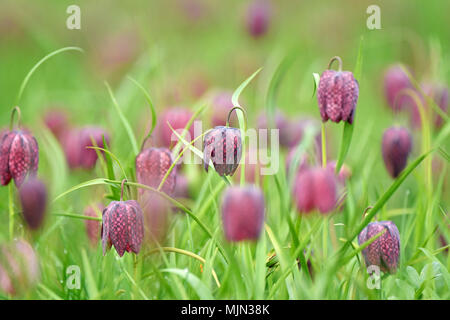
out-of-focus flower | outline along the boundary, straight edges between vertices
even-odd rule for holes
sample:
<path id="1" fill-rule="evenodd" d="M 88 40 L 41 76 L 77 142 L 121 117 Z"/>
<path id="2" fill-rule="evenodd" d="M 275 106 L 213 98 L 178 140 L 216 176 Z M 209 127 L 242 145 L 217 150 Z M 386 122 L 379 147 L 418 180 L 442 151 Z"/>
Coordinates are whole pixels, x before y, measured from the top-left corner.
<path id="1" fill-rule="evenodd" d="M 212 108 L 211 122 L 213 127 L 220 126 L 225 126 L 226 124 L 227 118 L 230 111 L 233 107 L 232 98 L 232 91 L 221 91 L 214 95 L 212 101 L 211 110 Z M 238 126 L 237 116 L 234 114 L 230 116 L 230 126 Z"/>
<path id="2" fill-rule="evenodd" d="M 85 219 L 86 232 L 91 245 L 94 247 L 96 246 L 100 238 L 101 225 L 99 221 L 95 220 Z M 104 209 L 105 208 L 103 204 L 99 203 L 95 204 L 97 205 L 90 205 L 85 208 L 84 213 L 85 216 L 97 218 L 101 217 L 101 214 Z"/>
<path id="3" fill-rule="evenodd" d="M 254 186 L 247 186 L 245 187 L 229 187 L 225 192 L 222 204 L 222 219 L 226 240 L 236 242 L 246 240 L 258 240 L 264 221 L 265 210 L 264 197 L 260 189 Z"/>
<path id="4" fill-rule="evenodd" d="M 269 26 L 272 15 L 272 8 L 270 2 L 266 0 L 255 0 L 247 7 L 246 18 L 246 25 L 248 33 L 254 38 L 258 38 L 266 34 Z"/>
<path id="5" fill-rule="evenodd" d="M 178 139 L 170 128 L 167 123 L 170 123 L 170 126 L 181 135 L 182 132 L 193 115 L 191 111 L 185 108 L 177 107 L 173 107 L 165 110 L 158 118 L 158 123 L 155 129 L 155 133 L 158 139 L 160 145 L 164 147 L 169 148 L 174 145 Z M 188 131 L 189 135 L 185 135 L 185 139 L 190 142 L 194 137 L 194 129 L 192 124 Z"/>
<path id="6" fill-rule="evenodd" d="M 44 122 L 47 127 L 60 142 L 65 131 L 69 130 L 69 119 L 68 115 L 66 111 L 61 109 L 51 109 L 53 110 L 48 110 L 45 114 L 44 118 Z"/>
<path id="7" fill-rule="evenodd" d="M 412 140 L 411 136 L 409 132 L 406 128 L 400 127 L 391 127 L 384 132 L 382 144 L 382 149 L 383 159 L 388 172 L 394 178 L 396 178 L 406 166 L 408 157 L 411 151 L 412 145 Z"/>
<path id="8" fill-rule="evenodd" d="M 146 239 L 151 243 L 156 242 L 154 241 L 161 242 L 166 235 L 169 222 L 169 216 L 171 208 L 170 204 L 167 200 L 157 193 L 149 191 L 145 191 L 140 197 L 139 201 L 141 205 L 143 210 L 145 230 L 146 230 Z"/>
<path id="9" fill-rule="evenodd" d="M 136 176 L 139 183 L 147 185 L 153 188 L 158 188 L 164 177 L 173 163 L 172 154 L 167 148 L 147 148 L 140 152 L 136 159 Z M 164 183 L 161 190 L 169 195 L 173 194 L 176 184 L 177 172 L 176 166 L 174 166 Z M 141 193 L 145 191 L 141 189 L 139 190 Z"/>
<path id="10" fill-rule="evenodd" d="M 0 290 L 8 294 L 15 295 L 22 294 L 31 289 L 38 280 L 39 278 L 39 263 L 37 255 L 29 243 L 24 240 L 20 239 L 0 247 Z"/>
<path id="11" fill-rule="evenodd" d="M 74 128 L 65 133 L 62 139 L 62 144 L 68 164 L 71 169 L 81 168 L 89 170 L 94 168 L 95 165 L 98 158 L 97 151 L 88 147 L 94 147 L 93 140 L 97 147 L 104 148 L 103 137 L 108 145 L 110 141 L 108 133 L 101 128 L 92 126 L 87 126 L 82 128 Z M 103 151 L 99 152 L 103 154 Z"/>
<path id="12" fill-rule="evenodd" d="M 339 57 L 338 59 L 340 63 L 339 71 L 331 70 L 326 70 L 322 73 L 317 91 L 318 104 L 323 123 L 329 119 L 334 122 L 346 121 L 352 124 L 359 93 L 359 86 L 357 81 L 354 77 L 352 72 L 348 71 L 341 71 L 342 63 Z"/>
<path id="13" fill-rule="evenodd" d="M 328 169 L 316 167 L 318 168 L 308 168 L 301 170 L 297 173 L 296 178 L 294 183 L 293 194 L 297 208 L 300 213 L 307 213 L 315 209 L 319 210 L 322 213 L 328 213 L 335 209 L 337 202 L 336 180 L 333 174 Z"/>
<path id="14" fill-rule="evenodd" d="M 204 149 L 203 156 L 204 168 L 208 173 L 209 161 L 211 160 L 217 173 L 221 176 L 233 175 L 239 164 L 241 158 L 242 152 L 241 136 L 240 129 L 236 128 L 222 126 L 218 126 L 207 133 L 204 138 Z"/>
<path id="15" fill-rule="evenodd" d="M 273 129 L 279 129 L 279 139 L 280 145 L 285 146 L 289 146 L 294 137 L 291 136 L 289 129 L 290 124 L 283 113 L 278 109 L 275 114 L 274 119 Z M 269 125 L 267 115 L 263 113 L 258 116 L 258 129 L 269 129 Z M 270 138 L 271 134 L 268 130 L 268 137 Z"/>
<path id="16" fill-rule="evenodd" d="M 35 230 L 41 226 L 44 219 L 47 205 L 47 189 L 44 183 L 37 178 L 31 177 L 26 180 L 19 188 L 19 196 L 23 214 L 24 219 L 26 223 L 30 229 Z"/>
<path id="17" fill-rule="evenodd" d="M 437 106 L 446 114 L 448 107 L 448 88 L 443 85 L 434 83 L 423 83 L 421 86 L 423 91 L 425 95 L 432 99 Z M 433 110 L 426 99 L 422 98 L 421 100 L 423 105 L 426 109 L 425 112 L 428 112 L 433 122 L 434 127 L 438 128 L 442 126 L 443 122 L 442 117 Z M 421 128 L 421 118 L 418 106 L 414 103 L 411 110 L 411 115 L 412 125 L 417 128 Z"/>
<path id="18" fill-rule="evenodd" d="M 0 180 L 2 185 L 8 185 L 11 179 L 13 179 L 17 187 L 20 187 L 28 175 L 33 176 L 35 175 L 38 169 L 39 155 L 38 145 L 36 140 L 29 131 L 25 130 L 4 130 L 0 135 Z"/>
<path id="19" fill-rule="evenodd" d="M 389 106 L 395 111 L 399 111 L 411 106 L 415 104 L 411 97 L 400 92 L 406 89 L 414 89 L 414 88 L 407 75 L 404 71 L 400 65 L 393 65 L 388 68 L 385 73 L 384 78 L 384 88 L 385 96 Z"/>
<path id="20" fill-rule="evenodd" d="M 136 200 L 129 200 L 127 201 L 113 201 L 103 210 L 102 217 L 102 225 L 101 234 L 102 238 L 103 254 L 113 245 L 121 258 L 126 251 L 129 252 L 139 253 L 144 234 L 143 221 L 143 214 L 140 206 Z"/>
<path id="21" fill-rule="evenodd" d="M 372 222 L 365 228 L 361 232 L 358 237 L 358 243 L 361 245 L 384 230 L 385 230 L 384 234 L 378 237 L 378 238 L 362 251 L 365 261 L 367 267 L 372 266 L 378 266 L 384 273 L 395 273 L 398 267 L 400 251 L 400 237 L 399 232 L 395 224 L 391 221 Z"/>

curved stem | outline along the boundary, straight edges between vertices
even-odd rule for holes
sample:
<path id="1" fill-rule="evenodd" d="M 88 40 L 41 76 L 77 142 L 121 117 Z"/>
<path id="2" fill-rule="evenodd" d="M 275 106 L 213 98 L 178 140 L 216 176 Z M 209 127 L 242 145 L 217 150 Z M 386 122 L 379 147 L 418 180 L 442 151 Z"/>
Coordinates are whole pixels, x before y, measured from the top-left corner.
<path id="1" fill-rule="evenodd" d="M 334 61 L 338 61 L 339 65 L 338 67 L 338 71 L 341 72 L 342 70 L 342 59 L 338 56 L 334 56 L 329 62 L 327 69 L 330 69 Z"/>
<path id="2" fill-rule="evenodd" d="M 11 113 L 10 124 L 9 129 L 10 127 L 10 131 L 13 130 L 14 126 L 14 117 L 16 113 L 17 115 L 17 127 L 20 128 L 21 114 L 20 108 L 17 106 L 15 106 L 12 111 Z"/>
<path id="3" fill-rule="evenodd" d="M 121 183 L 121 192 L 120 201 L 124 201 L 123 200 L 124 184 L 127 183 L 127 179 L 123 179 Z"/>
<path id="4" fill-rule="evenodd" d="M 228 113 L 226 124 L 227 127 L 229 127 L 229 123 L 230 117 L 233 111 L 237 109 L 241 110 L 244 116 L 245 123 L 245 127 L 247 127 L 247 116 L 246 112 L 242 107 L 238 106 L 234 106 Z"/>

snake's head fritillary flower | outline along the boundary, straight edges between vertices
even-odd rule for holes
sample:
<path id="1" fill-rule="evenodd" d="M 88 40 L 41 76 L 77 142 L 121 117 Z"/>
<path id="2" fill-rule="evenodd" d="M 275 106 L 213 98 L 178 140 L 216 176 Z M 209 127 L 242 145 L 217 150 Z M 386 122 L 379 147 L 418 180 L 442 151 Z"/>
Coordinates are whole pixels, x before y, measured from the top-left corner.
<path id="1" fill-rule="evenodd" d="M 247 7 L 246 20 L 246 26 L 249 34 L 254 38 L 258 38 L 262 36 L 267 32 L 270 22 L 272 14 L 272 10 L 271 5 L 268 0 L 255 0 Z"/>
<path id="2" fill-rule="evenodd" d="M 12 178 L 18 188 L 25 180 L 29 176 L 34 176 L 37 172 L 39 160 L 39 154 L 38 145 L 36 140 L 28 130 L 13 130 L 13 131 L 5 130 L 0 135 L 0 181 L 2 185 L 8 185 Z"/>
<path id="3" fill-rule="evenodd" d="M 85 221 L 86 231 L 89 241 L 92 246 L 96 246 L 99 240 L 100 236 L 101 226 L 100 222 L 96 220 L 86 219 Z M 84 215 L 90 217 L 97 218 L 101 218 L 102 212 L 105 208 L 103 204 L 99 203 L 87 206 L 84 211 Z"/>
<path id="4" fill-rule="evenodd" d="M 246 240 L 257 240 L 261 232 L 264 221 L 265 211 L 264 197 L 262 192 L 258 187 L 252 186 L 246 186 L 244 187 L 229 187 L 225 192 L 222 204 L 222 220 L 226 239 L 229 241 L 234 242 Z"/>
<path id="5" fill-rule="evenodd" d="M 44 116 L 44 122 L 47 127 L 60 142 L 63 135 L 69 128 L 69 119 L 68 115 L 66 111 L 61 109 L 52 109 L 48 110 Z"/>
<path id="6" fill-rule="evenodd" d="M 23 214 L 24 219 L 26 223 L 30 229 L 35 230 L 41 226 L 44 219 L 47 205 L 47 189 L 44 183 L 40 180 L 34 177 L 30 177 L 20 186 L 19 191 L 19 196 Z"/>
<path id="7" fill-rule="evenodd" d="M 193 115 L 191 111 L 185 108 L 179 107 L 175 107 L 165 110 L 158 118 L 158 124 L 155 129 L 155 133 L 158 139 L 159 143 L 162 147 L 170 148 L 171 146 L 175 145 L 178 139 L 171 129 L 168 124 L 169 123 L 171 127 L 181 135 L 182 131 L 186 126 Z M 185 139 L 189 142 L 194 138 L 194 129 L 191 125 L 188 131 L 189 137 L 186 133 Z"/>
<path id="8" fill-rule="evenodd" d="M 414 88 L 408 76 L 400 65 L 393 65 L 388 68 L 385 73 L 384 78 L 384 88 L 385 96 L 389 106 L 395 111 L 399 111 L 404 109 L 413 105 L 414 103 L 410 96 L 400 93 L 406 89 L 412 89 Z"/>
<path id="9" fill-rule="evenodd" d="M 142 208 L 144 217 L 144 222 L 146 233 L 146 238 L 150 243 L 159 242 L 163 241 L 167 233 L 167 229 L 169 225 L 169 215 L 171 210 L 171 206 L 167 199 L 166 199 L 159 194 L 155 192 L 150 191 L 146 190 L 140 197 L 139 202 Z"/>
<path id="10" fill-rule="evenodd" d="M 289 143 L 292 138 L 288 129 L 290 124 L 285 115 L 281 111 L 277 109 L 274 115 L 273 128 L 269 123 L 267 115 L 264 113 L 260 114 L 257 119 L 258 129 L 269 129 L 269 127 L 272 129 L 279 129 L 279 141 L 281 146 L 289 146 Z M 268 138 L 270 138 L 271 134 L 269 130 L 267 134 Z M 269 141 L 266 142 L 269 143 Z"/>
<path id="11" fill-rule="evenodd" d="M 144 184 L 156 189 L 160 184 L 173 163 L 172 155 L 169 149 L 165 148 L 147 148 L 142 151 L 139 154 L 136 158 L 136 175 L 138 183 Z M 164 183 L 161 190 L 170 195 L 174 192 L 176 184 L 176 166 L 174 166 Z M 140 193 L 144 192 L 144 190 L 140 188 Z"/>
<path id="12" fill-rule="evenodd" d="M 204 148 L 203 156 L 204 168 L 208 173 L 209 163 L 211 160 L 217 173 L 221 176 L 233 175 L 239 165 L 242 154 L 242 146 L 240 129 L 236 128 L 222 126 L 218 126 L 207 133 L 204 138 Z"/>
<path id="13" fill-rule="evenodd" d="M 328 169 L 316 167 L 318 168 L 308 168 L 298 171 L 295 181 L 293 190 L 293 194 L 297 208 L 300 213 L 307 213 L 315 209 L 324 214 L 332 211 L 335 209 L 337 202 L 337 197 L 336 180 L 333 173 L 331 173 Z"/>
<path id="14" fill-rule="evenodd" d="M 394 178 L 396 178 L 406 166 L 408 157 L 411 151 L 412 145 L 412 140 L 410 132 L 406 128 L 400 127 L 392 127 L 387 129 L 384 133 L 382 143 L 382 149 L 383 159 L 388 172 Z"/>
<path id="15" fill-rule="evenodd" d="M 0 247 L 0 290 L 8 294 L 15 295 L 24 293 L 32 288 L 39 278 L 39 265 L 38 258 L 34 250 L 29 243 L 24 240 L 20 239 Z"/>
<path id="16" fill-rule="evenodd" d="M 384 231 L 385 232 L 362 251 L 367 267 L 372 266 L 378 266 L 384 273 L 395 273 L 398 267 L 400 251 L 400 237 L 399 232 L 395 224 L 391 221 L 372 222 L 365 228 L 361 232 L 358 237 L 358 243 L 361 245 L 379 233 Z"/>
<path id="17" fill-rule="evenodd" d="M 108 145 L 110 141 L 108 133 L 102 128 L 91 126 L 87 126 L 82 128 L 73 128 L 65 133 L 62 139 L 62 143 L 68 164 L 71 169 L 81 168 L 89 170 L 94 168 L 98 158 L 97 151 L 88 147 L 94 147 L 95 145 L 100 148 L 104 148 L 103 137 Z M 103 154 L 103 151 L 99 152 Z"/>
<path id="18" fill-rule="evenodd" d="M 330 61 L 329 68 L 334 60 L 338 60 L 340 64 L 338 71 L 328 69 L 323 72 L 320 78 L 317 94 L 319 108 L 323 123 L 330 119 L 330 120 L 337 123 L 341 121 L 345 121 L 351 124 L 353 123 L 354 114 L 359 94 L 359 86 L 357 81 L 354 77 L 352 72 L 348 71 L 341 71 L 342 65 L 340 58 L 336 57 Z"/>
<path id="19" fill-rule="evenodd" d="M 102 225 L 101 234 L 102 238 L 103 254 L 113 245 L 121 258 L 125 252 L 133 252 L 137 255 L 140 251 L 142 240 L 144 235 L 143 220 L 143 214 L 140 206 L 136 200 L 129 200 L 127 201 L 113 201 L 103 210 L 102 217 Z"/>

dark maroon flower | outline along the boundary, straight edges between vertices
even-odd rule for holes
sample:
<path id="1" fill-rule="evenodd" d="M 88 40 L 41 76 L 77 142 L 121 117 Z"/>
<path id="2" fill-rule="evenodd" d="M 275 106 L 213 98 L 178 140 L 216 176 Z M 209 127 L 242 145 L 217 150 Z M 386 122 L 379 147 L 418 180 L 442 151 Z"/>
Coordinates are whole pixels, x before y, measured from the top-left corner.
<path id="1" fill-rule="evenodd" d="M 104 137 L 107 144 L 110 141 L 109 136 L 103 129 L 91 126 L 80 128 L 74 128 L 67 132 L 62 139 L 63 146 L 70 169 L 81 168 L 89 170 L 94 167 L 98 158 L 96 150 L 89 148 L 94 146 L 92 139 L 93 139 L 97 147 L 104 148 L 103 137 Z"/>
<path id="2" fill-rule="evenodd" d="M 372 222 L 365 228 L 361 232 L 358 237 L 358 243 L 361 245 L 384 230 L 387 230 L 366 248 L 362 251 L 365 261 L 367 267 L 372 266 L 378 266 L 384 273 L 395 273 L 398 266 L 400 250 L 400 237 L 399 232 L 395 224 L 391 221 Z"/>
<path id="3" fill-rule="evenodd" d="M 147 185 L 153 188 L 158 188 L 164 177 L 173 163 L 172 154 L 167 148 L 147 148 L 140 152 L 136 159 L 136 176 L 139 183 Z M 174 192 L 176 184 L 176 166 L 174 166 L 164 183 L 161 190 L 170 195 Z M 144 190 L 140 188 L 141 194 Z"/>
<path id="4" fill-rule="evenodd" d="M 32 288 L 39 278 L 39 263 L 37 255 L 29 243 L 24 240 L 20 239 L 0 247 L 0 291 L 13 295 L 21 294 L 24 293 Z"/>
<path id="5" fill-rule="evenodd" d="M 293 194 L 297 208 L 300 213 L 307 213 L 315 209 L 319 210 L 322 213 L 327 213 L 336 208 L 337 199 L 336 180 L 333 173 L 331 173 L 328 169 L 316 167 L 318 168 L 307 168 L 299 171 L 297 174 L 293 190 Z"/>
<path id="6" fill-rule="evenodd" d="M 247 29 L 250 35 L 255 38 L 258 38 L 262 36 L 267 32 L 269 25 L 272 13 L 272 9 L 270 3 L 264 0 L 256 0 L 251 3 L 247 9 L 246 22 Z"/>
<path id="7" fill-rule="evenodd" d="M 86 231 L 89 241 L 92 246 L 96 246 L 98 242 L 100 234 L 101 226 L 99 221 L 95 220 L 86 219 L 85 221 Z M 99 203 L 95 205 L 91 205 L 85 208 L 84 213 L 85 216 L 97 218 L 101 217 L 101 214 L 104 209 L 105 208 L 103 204 Z"/>
<path id="8" fill-rule="evenodd" d="M 113 245 L 120 257 L 121 255 L 122 257 L 125 251 L 130 252 L 139 253 L 144 234 L 143 221 L 143 214 L 140 206 L 137 201 L 133 200 L 124 201 L 113 201 L 103 210 L 102 217 L 102 225 L 101 234 L 102 238 L 103 254 L 105 255 L 107 250 Z"/>
<path id="9" fill-rule="evenodd" d="M 383 159 L 386 167 L 390 175 L 394 178 L 396 178 L 406 166 L 408 157 L 411 151 L 412 145 L 412 140 L 411 136 L 409 132 L 406 128 L 400 127 L 391 127 L 384 132 L 382 144 L 382 149 Z"/>
<path id="10" fill-rule="evenodd" d="M 407 75 L 404 71 L 400 65 L 394 65 L 389 67 L 385 73 L 384 80 L 384 86 L 385 96 L 388 103 L 391 108 L 395 111 L 399 111 L 404 109 L 409 106 L 415 103 L 409 96 L 399 93 L 403 90 L 408 89 L 414 89 L 414 88 Z"/>
<path id="11" fill-rule="evenodd" d="M 159 142 L 161 146 L 168 148 L 174 145 L 178 139 L 171 129 L 167 123 L 170 123 L 170 126 L 181 135 L 183 130 L 186 126 L 193 114 L 190 110 L 180 107 L 176 107 L 165 110 L 158 118 L 158 124 L 156 128 L 156 134 Z M 186 135 L 185 138 L 187 141 L 191 141 L 194 137 L 194 130 L 192 125 L 188 131 L 190 136 Z"/>
<path id="12" fill-rule="evenodd" d="M 225 236 L 228 241 L 257 240 L 261 232 L 264 221 L 265 210 L 264 197 L 260 189 L 254 186 L 247 186 L 245 187 L 229 187 L 225 192 L 222 204 L 222 220 L 224 228 Z"/>
<path id="13" fill-rule="evenodd" d="M 241 136 L 240 129 L 236 128 L 221 126 L 217 126 L 206 134 L 204 140 L 204 150 L 203 154 L 204 168 L 208 173 L 209 163 L 211 159 L 215 169 L 221 177 L 222 176 L 233 175 L 239 164 L 241 158 L 242 152 Z"/>
<path id="14" fill-rule="evenodd" d="M 20 186 L 28 175 L 34 176 L 38 170 L 39 154 L 37 140 L 26 130 L 15 130 L 11 131 L 5 130 L 0 135 L 0 179 L 2 185 L 7 185 L 12 178 L 18 188 Z"/>
<path id="15" fill-rule="evenodd" d="M 325 122 L 329 119 L 334 122 L 346 121 L 352 124 L 359 93 L 359 86 L 357 81 L 354 77 L 352 72 L 348 71 L 341 71 L 342 65 L 341 59 L 336 57 L 331 60 L 327 70 L 324 71 L 321 75 L 317 92 L 318 103 L 322 121 Z M 329 69 L 333 60 L 338 60 L 340 64 L 339 71 L 331 70 Z"/>
<path id="16" fill-rule="evenodd" d="M 50 131 L 52 132 L 55 137 L 59 140 L 61 139 L 65 131 L 67 131 L 69 127 L 69 124 L 67 112 L 64 110 L 57 109 L 53 109 L 46 112 L 44 119 L 45 124 Z"/>
<path id="17" fill-rule="evenodd" d="M 47 190 L 45 184 L 37 178 L 31 177 L 24 182 L 19 189 L 19 196 L 23 214 L 24 219 L 30 229 L 35 230 L 41 226 L 44 219 L 47 203 Z"/>

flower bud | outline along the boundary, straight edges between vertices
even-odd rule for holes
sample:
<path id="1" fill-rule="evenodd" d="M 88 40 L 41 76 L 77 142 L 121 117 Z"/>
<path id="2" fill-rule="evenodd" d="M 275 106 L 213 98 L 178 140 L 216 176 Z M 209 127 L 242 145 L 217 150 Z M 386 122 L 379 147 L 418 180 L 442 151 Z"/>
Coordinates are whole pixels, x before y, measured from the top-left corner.
<path id="1" fill-rule="evenodd" d="M 138 183 L 144 184 L 153 188 L 158 188 L 173 162 L 171 151 L 166 148 L 147 148 L 140 152 L 136 159 L 136 175 Z M 176 184 L 176 166 L 174 166 L 164 183 L 161 190 L 170 195 L 174 192 Z M 139 189 L 140 193 L 144 192 L 144 189 Z"/>
<path id="2" fill-rule="evenodd" d="M 346 121 L 352 124 L 359 93 L 359 86 L 357 81 L 354 77 L 352 72 L 346 71 L 325 70 L 321 76 L 317 92 L 318 103 L 322 121 L 325 122 L 329 119 L 334 122 Z"/>
<path id="3" fill-rule="evenodd" d="M 383 159 L 388 172 L 394 178 L 396 178 L 406 166 L 408 157 L 411 151 L 412 145 L 412 140 L 411 136 L 409 132 L 406 128 L 400 127 L 391 127 L 384 132 L 382 144 L 382 149 Z"/>
<path id="4" fill-rule="evenodd" d="M 20 186 L 28 175 L 34 176 L 38 170 L 39 154 L 37 140 L 26 130 L 15 130 L 11 131 L 5 130 L 0 135 L 0 180 L 2 185 L 8 185 L 12 178 L 18 188 Z"/>
<path id="5" fill-rule="evenodd" d="M 103 254 L 105 255 L 107 250 L 113 245 L 121 258 L 125 251 L 130 252 L 139 253 L 144 234 L 143 221 L 143 213 L 137 201 L 133 200 L 129 200 L 127 201 L 113 201 L 103 210 L 102 217 L 102 225 L 101 234 L 102 238 Z"/>
<path id="6" fill-rule="evenodd" d="M 248 32 L 252 37 L 257 38 L 261 37 L 266 33 L 269 26 L 270 21 L 272 13 L 271 6 L 268 1 L 260 0 L 254 0 L 247 9 L 246 18 L 246 25 Z"/>
<path id="7" fill-rule="evenodd" d="M 45 184 L 37 178 L 29 178 L 23 183 L 19 189 L 19 196 L 23 214 L 24 219 L 26 223 L 30 229 L 35 230 L 41 226 L 44 219 L 47 203 L 47 190 Z"/>
<path id="8" fill-rule="evenodd" d="M 182 132 L 191 118 L 193 114 L 190 110 L 180 107 L 176 107 L 165 110 L 158 118 L 158 124 L 155 130 L 155 133 L 161 146 L 168 148 L 175 145 L 175 143 L 178 139 L 173 132 L 167 123 L 170 123 L 170 126 L 181 135 Z M 189 143 L 194 137 L 194 129 L 192 125 L 188 130 L 189 135 L 186 134 L 185 138 Z"/>
<path id="9" fill-rule="evenodd" d="M 248 186 L 244 187 L 229 187 L 225 192 L 222 204 L 222 219 L 226 240 L 236 242 L 246 240 L 257 240 L 261 232 L 264 221 L 265 208 L 264 201 L 264 197 L 261 190 L 254 186 Z"/>
<path id="10" fill-rule="evenodd" d="M 204 138 L 204 150 L 203 154 L 204 168 L 208 173 L 209 163 L 211 159 L 217 173 L 221 176 L 233 175 L 239 164 L 241 158 L 242 152 L 241 136 L 240 129 L 236 128 L 222 126 L 218 126 L 207 133 Z"/>
<path id="11" fill-rule="evenodd" d="M 380 267 L 381 271 L 388 273 L 395 273 L 398 266 L 400 250 L 400 237 L 399 232 L 395 224 L 391 221 L 372 222 L 365 228 L 361 232 L 358 237 L 358 243 L 361 245 L 384 230 L 387 230 L 367 247 L 362 252 L 367 267 L 374 265 Z"/>
<path id="12" fill-rule="evenodd" d="M 91 245 L 94 247 L 97 245 L 99 238 L 100 234 L 101 226 L 99 221 L 95 220 L 85 219 L 86 232 Z M 104 209 L 105 208 L 103 204 L 99 203 L 95 204 L 97 205 L 91 205 L 87 207 L 84 211 L 84 215 L 90 217 L 101 217 L 101 214 Z"/>

